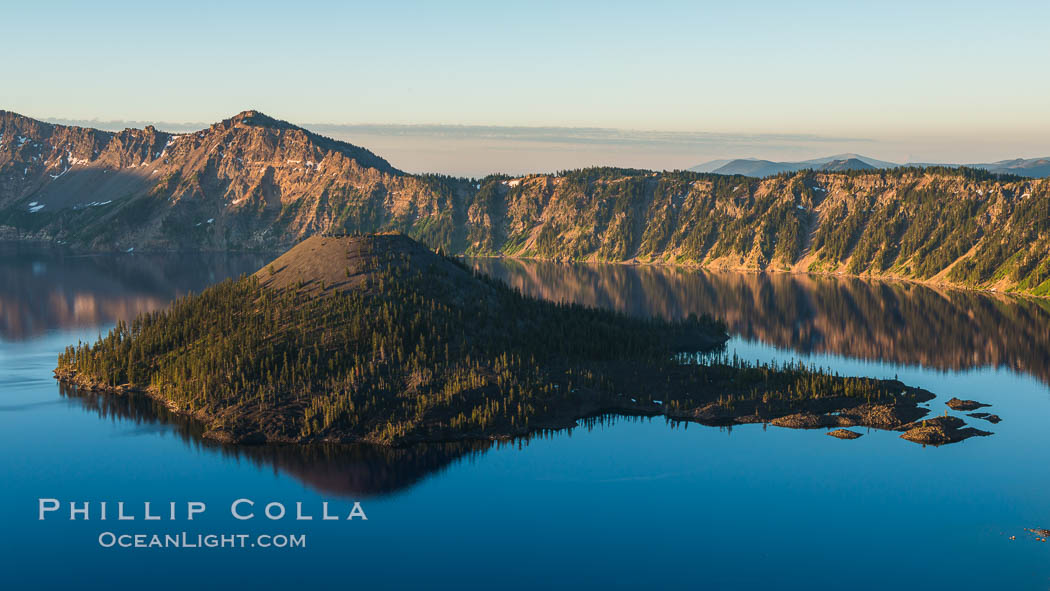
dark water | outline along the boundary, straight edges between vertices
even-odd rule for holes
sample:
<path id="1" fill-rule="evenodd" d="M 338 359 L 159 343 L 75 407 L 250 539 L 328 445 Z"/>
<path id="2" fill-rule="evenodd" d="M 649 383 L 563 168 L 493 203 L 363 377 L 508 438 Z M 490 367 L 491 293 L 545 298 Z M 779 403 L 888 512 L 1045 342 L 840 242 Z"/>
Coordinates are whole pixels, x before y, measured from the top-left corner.
<path id="1" fill-rule="evenodd" d="M 1039 542 L 1023 528 L 1049 527 L 1050 312 L 1046 303 L 897 284 L 787 276 L 701 273 L 666 269 L 479 260 L 473 263 L 530 293 L 669 317 L 708 312 L 726 319 L 734 336 L 729 349 L 749 358 L 811 361 L 847 374 L 893 377 L 935 391 L 934 413 L 952 396 L 988 401 L 1004 421 L 994 426 L 968 419 L 996 435 L 939 448 L 924 448 L 876 430 L 855 441 L 840 441 L 816 432 L 753 425 L 728 429 L 670 426 L 662 420 L 609 420 L 510 445 L 467 444 L 390 450 L 363 446 L 229 448 L 200 441 L 197 426 L 144 399 L 86 395 L 60 388 L 49 375 L 57 354 L 67 343 L 93 338 L 116 322 L 207 284 L 261 267 L 267 257 L 141 256 L 74 257 L 40 251 L 0 249 L 0 464 L 4 477 L 0 563 L 7 588 L 107 587 L 198 588 L 235 585 L 260 588 L 313 584 L 343 588 L 534 588 L 538 587 L 801 588 L 843 585 L 853 588 L 1045 588 L 1050 586 L 1050 543 Z M 182 533 L 306 534 L 307 548 L 189 549 L 101 548 L 99 533 Z M 37 520 L 38 497 L 78 501 L 125 501 L 138 521 L 106 520 L 68 521 L 68 509 Z M 208 511 L 191 521 L 141 520 L 143 501 L 166 508 L 168 502 L 205 501 Z M 303 505 L 313 521 L 267 520 L 260 513 L 269 501 Z M 320 521 L 322 501 L 343 515 L 359 500 L 369 520 Z M 229 516 L 229 503 L 241 497 L 254 499 L 259 517 L 242 522 Z"/>

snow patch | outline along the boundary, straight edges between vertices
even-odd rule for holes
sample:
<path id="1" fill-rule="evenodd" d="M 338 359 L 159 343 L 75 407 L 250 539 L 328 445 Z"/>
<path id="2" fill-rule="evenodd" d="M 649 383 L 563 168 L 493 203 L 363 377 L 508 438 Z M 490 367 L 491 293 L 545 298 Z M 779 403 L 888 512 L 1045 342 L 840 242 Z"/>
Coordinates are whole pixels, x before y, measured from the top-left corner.
<path id="1" fill-rule="evenodd" d="M 101 202 L 97 202 L 97 201 L 84 204 L 78 204 L 73 206 L 73 210 L 80 210 L 92 207 L 99 207 L 107 205 L 113 202 L 111 200 Z"/>
<path id="2" fill-rule="evenodd" d="M 85 164 L 89 163 L 89 159 L 79 159 L 73 156 L 71 151 L 67 151 L 67 158 L 68 162 L 71 166 L 81 164 Z"/>
<path id="3" fill-rule="evenodd" d="M 36 213 L 43 209 L 46 206 L 43 204 L 36 204 L 36 202 L 35 202 L 29 206 L 28 211 L 31 213 Z"/>

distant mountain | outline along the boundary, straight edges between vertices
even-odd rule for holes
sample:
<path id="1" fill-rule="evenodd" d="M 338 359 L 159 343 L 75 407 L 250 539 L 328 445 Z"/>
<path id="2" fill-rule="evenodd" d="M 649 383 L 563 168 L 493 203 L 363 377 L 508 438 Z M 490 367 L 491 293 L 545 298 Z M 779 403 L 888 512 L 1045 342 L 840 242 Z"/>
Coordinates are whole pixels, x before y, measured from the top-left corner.
<path id="1" fill-rule="evenodd" d="M 797 166 L 793 163 L 784 163 L 765 160 L 737 159 L 730 162 L 712 171 L 717 174 L 732 175 L 740 175 L 754 177 L 763 177 L 770 176 L 784 172 L 792 172 L 805 167 Z"/>
<path id="2" fill-rule="evenodd" d="M 966 165 L 971 167 L 984 169 L 992 172 L 1004 174 L 1011 174 L 1033 178 L 1041 178 L 1050 176 L 1050 157 L 1041 157 L 1043 158 L 1019 159 L 1006 160 L 990 163 Z"/>
<path id="3" fill-rule="evenodd" d="M 988 163 L 962 164 L 948 163 L 910 163 L 902 164 L 876 159 L 853 153 L 847 153 L 795 162 L 781 162 L 750 158 L 713 160 L 687 169 L 693 172 L 707 172 L 726 175 L 740 175 L 758 178 L 762 178 L 786 172 L 795 172 L 806 169 L 834 171 L 888 169 L 904 166 L 913 167 L 928 167 L 933 166 L 953 168 L 963 167 L 976 168 L 999 174 L 1009 174 L 1033 178 L 1050 177 L 1050 157 L 1023 159 L 1019 158 Z"/>
<path id="4" fill-rule="evenodd" d="M 867 170 L 883 168 L 893 168 L 900 165 L 855 154 L 849 153 L 797 162 L 780 162 L 751 158 L 744 158 L 728 160 L 715 160 L 687 169 L 693 172 L 709 172 L 726 175 L 740 175 L 761 178 L 787 172 L 794 172 L 805 169 L 842 171 L 847 170 Z"/>
<path id="5" fill-rule="evenodd" d="M 838 171 L 861 170 L 875 170 L 879 168 L 857 158 L 842 159 L 832 160 L 822 164 L 818 168 L 818 170 L 825 171 Z"/>
<path id="6" fill-rule="evenodd" d="M 713 160 L 690 168 L 688 170 L 693 172 L 710 173 L 734 161 L 734 159 L 721 159 L 717 160 Z M 743 160 L 757 160 L 753 158 L 742 159 Z"/>
<path id="7" fill-rule="evenodd" d="M 825 165 L 831 162 L 838 161 L 854 160 L 867 165 L 871 168 L 879 169 L 884 168 L 894 168 L 901 165 L 893 162 L 879 160 L 854 153 L 844 153 L 826 157 L 802 161 L 801 164 Z"/>

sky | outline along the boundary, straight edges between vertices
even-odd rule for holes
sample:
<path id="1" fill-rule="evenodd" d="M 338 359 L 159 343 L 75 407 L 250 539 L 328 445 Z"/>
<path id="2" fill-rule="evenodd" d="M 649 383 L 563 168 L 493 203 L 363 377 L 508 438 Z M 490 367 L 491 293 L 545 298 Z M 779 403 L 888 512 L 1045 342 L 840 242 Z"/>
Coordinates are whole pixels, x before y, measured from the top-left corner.
<path id="1" fill-rule="evenodd" d="M 892 161 L 974 162 L 1050 155 L 1050 76 L 1044 75 L 1050 60 L 1050 2 L 1009 0 L 997 2 L 884 1 L 602 2 L 226 2 L 174 2 L 18 2 L 5 5 L 4 59 L 0 61 L 0 108 L 43 119 L 210 123 L 251 107 L 300 125 L 342 125 L 349 139 L 376 151 L 407 170 L 467 173 L 514 167 L 569 168 L 589 164 L 639 165 L 650 168 L 679 168 L 716 158 L 754 156 L 775 159 L 800 159 L 852 151 Z M 518 131 L 491 131 L 533 127 L 562 130 L 557 141 L 523 139 Z M 575 141 L 595 128 L 640 141 Z M 704 141 L 652 142 L 660 134 L 680 134 Z"/>

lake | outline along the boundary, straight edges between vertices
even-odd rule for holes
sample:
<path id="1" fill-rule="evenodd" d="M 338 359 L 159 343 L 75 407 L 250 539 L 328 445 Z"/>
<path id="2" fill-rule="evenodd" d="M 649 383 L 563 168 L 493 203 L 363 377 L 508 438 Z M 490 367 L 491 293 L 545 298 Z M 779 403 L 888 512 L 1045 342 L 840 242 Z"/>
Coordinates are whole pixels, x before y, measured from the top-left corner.
<path id="1" fill-rule="evenodd" d="M 730 355 L 765 361 L 801 360 L 842 374 L 898 378 L 938 394 L 928 407 L 939 415 L 952 395 L 986 402 L 1004 421 L 994 425 L 953 412 L 994 435 L 941 447 L 925 447 L 902 440 L 897 433 L 862 429 L 864 438 L 845 442 L 811 431 L 749 425 L 723 429 L 648 419 L 606 418 L 566 431 L 501 445 L 482 442 L 389 449 L 364 446 L 228 447 L 200 440 L 200 427 L 145 398 L 90 395 L 61 387 L 50 376 L 58 353 L 68 344 L 95 338 L 114 324 L 228 277 L 254 271 L 272 257 L 257 255 L 74 255 L 9 245 L 0 249 L 0 424 L 4 574 L 8 589 L 142 585 L 160 589 L 233 585 L 266 589 L 310 583 L 350 588 L 529 588 L 566 587 L 811 588 L 841 584 L 853 588 L 1046 588 L 1050 582 L 1050 546 L 1024 529 L 1050 527 L 1050 433 L 1050 302 L 848 278 L 706 272 L 650 266 L 564 264 L 479 258 L 467 262 L 531 295 L 671 318 L 707 312 L 728 322 Z M 106 548 L 99 543 L 101 533 L 306 535 L 306 548 Z M 91 519 L 70 521 L 67 508 L 38 520 L 39 498 L 91 503 Z M 301 504 L 314 520 L 269 520 L 261 515 L 266 503 Z M 138 518 L 131 521 L 99 520 L 100 503 L 123 501 Z M 342 517 L 359 501 L 368 520 L 322 520 L 324 502 Z M 254 501 L 256 519 L 235 520 L 228 509 L 240 497 Z M 144 521 L 145 501 L 167 516 L 170 501 L 177 503 L 178 520 Z M 184 507 L 190 501 L 206 503 L 207 511 L 188 522 Z"/>

